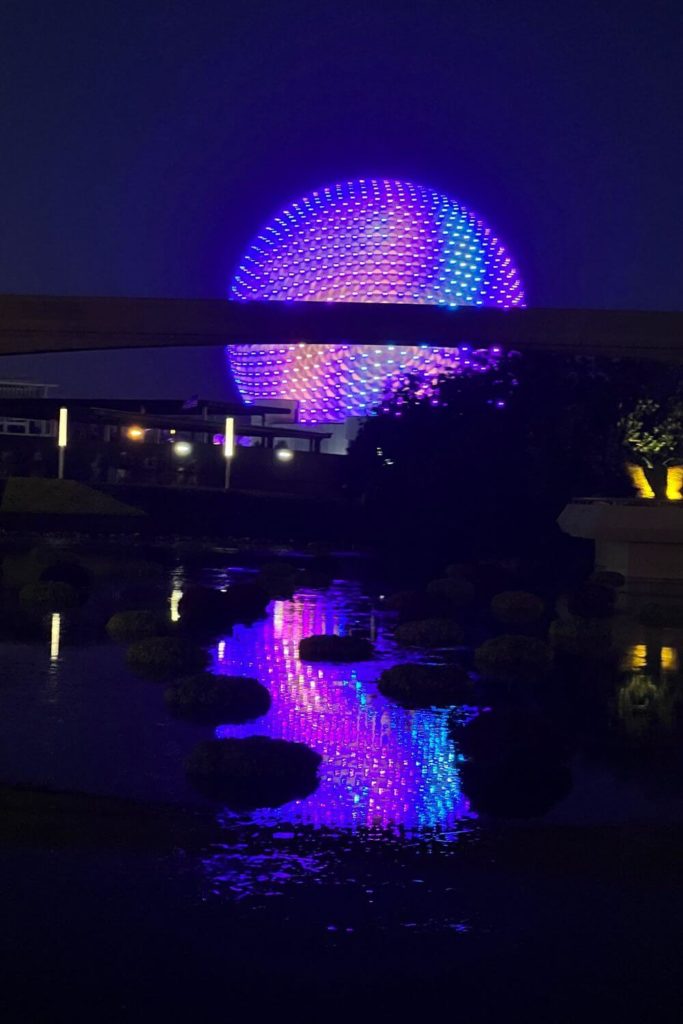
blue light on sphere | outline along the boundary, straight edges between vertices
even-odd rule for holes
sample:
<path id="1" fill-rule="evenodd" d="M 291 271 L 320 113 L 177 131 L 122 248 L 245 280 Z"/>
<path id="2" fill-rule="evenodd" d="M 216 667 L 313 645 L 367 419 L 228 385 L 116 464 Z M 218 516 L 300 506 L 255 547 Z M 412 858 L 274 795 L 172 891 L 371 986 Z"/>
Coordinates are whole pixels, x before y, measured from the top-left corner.
<path id="1" fill-rule="evenodd" d="M 234 277 L 230 293 L 237 299 L 402 303 L 512 307 L 524 305 L 523 283 L 506 249 L 490 228 L 450 197 L 413 183 L 384 179 L 361 179 L 323 188 L 292 204 L 275 217 L 252 242 Z M 496 358 L 482 353 L 474 360 L 464 350 L 417 346 L 324 345 L 300 344 L 228 345 L 227 353 L 234 378 L 245 403 L 280 399 L 297 400 L 300 422 L 340 422 L 350 416 L 370 414 L 410 377 L 419 378 L 421 394 L 432 395 L 440 377 L 482 368 Z"/>

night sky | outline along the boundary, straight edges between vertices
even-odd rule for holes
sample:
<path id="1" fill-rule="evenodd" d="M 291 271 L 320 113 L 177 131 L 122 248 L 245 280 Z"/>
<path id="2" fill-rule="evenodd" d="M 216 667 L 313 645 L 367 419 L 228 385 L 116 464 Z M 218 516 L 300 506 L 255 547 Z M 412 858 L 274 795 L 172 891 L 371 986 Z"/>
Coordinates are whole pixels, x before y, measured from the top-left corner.
<path id="1" fill-rule="evenodd" d="M 681 136 L 677 118 L 681 21 L 679 2 L 544 2 L 300 2 L 129 0 L 82 2 L 3 0 L 0 10 L 0 177 L 1 187 L 0 292 L 215 297 L 225 295 L 234 265 L 255 231 L 285 203 L 329 181 L 360 176 L 405 177 L 450 193 L 497 228 L 521 269 L 531 305 L 681 309 Z M 39 375 L 73 394 L 227 394 L 222 351 L 211 350 L 0 360 L 0 376 Z"/>

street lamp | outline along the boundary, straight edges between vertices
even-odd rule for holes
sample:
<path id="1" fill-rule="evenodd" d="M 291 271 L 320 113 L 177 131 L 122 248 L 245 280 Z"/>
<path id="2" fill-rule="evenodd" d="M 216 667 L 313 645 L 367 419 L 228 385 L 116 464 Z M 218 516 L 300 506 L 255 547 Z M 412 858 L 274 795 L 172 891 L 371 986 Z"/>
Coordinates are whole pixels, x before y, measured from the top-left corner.
<path id="1" fill-rule="evenodd" d="M 63 479 L 64 473 L 64 458 L 67 441 L 68 411 L 66 407 L 61 407 L 59 411 L 57 442 L 58 450 L 58 479 Z"/>
<path id="2" fill-rule="evenodd" d="M 290 449 L 288 447 L 285 442 L 278 442 L 275 447 L 275 455 L 276 459 L 282 462 L 290 462 L 294 457 L 294 452 Z"/>
<path id="3" fill-rule="evenodd" d="M 226 490 L 229 489 L 231 465 L 235 452 L 234 427 L 234 418 L 230 417 L 226 417 L 224 431 L 224 437 L 223 452 L 225 460 L 225 475 L 224 486 Z"/>

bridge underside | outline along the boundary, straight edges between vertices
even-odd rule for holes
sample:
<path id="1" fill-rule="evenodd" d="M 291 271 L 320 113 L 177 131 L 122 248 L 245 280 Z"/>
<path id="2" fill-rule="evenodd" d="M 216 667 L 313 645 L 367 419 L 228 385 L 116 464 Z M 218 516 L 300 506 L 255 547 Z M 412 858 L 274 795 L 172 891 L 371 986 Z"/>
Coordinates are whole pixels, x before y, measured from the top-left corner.
<path id="1" fill-rule="evenodd" d="M 226 300 L 75 297 L 0 295 L 0 355 L 28 355 L 60 352 L 169 347 L 298 342 L 458 346 L 462 344 L 481 346 L 497 345 L 531 351 L 657 359 L 677 363 L 683 362 L 683 313 L 676 312 L 526 308 L 505 310 L 492 308 L 356 303 L 294 302 L 238 302 Z"/>

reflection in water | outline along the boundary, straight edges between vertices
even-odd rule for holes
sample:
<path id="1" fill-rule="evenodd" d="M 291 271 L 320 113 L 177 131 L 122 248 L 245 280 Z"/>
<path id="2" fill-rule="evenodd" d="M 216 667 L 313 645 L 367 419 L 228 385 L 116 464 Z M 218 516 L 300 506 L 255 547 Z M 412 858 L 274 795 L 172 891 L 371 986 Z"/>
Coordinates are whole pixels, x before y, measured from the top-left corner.
<path id="1" fill-rule="evenodd" d="M 622 660 L 622 670 L 639 672 L 645 670 L 657 675 L 661 673 L 676 673 L 679 669 L 678 651 L 673 647 L 649 643 L 651 644 L 636 644 L 628 647 Z"/>
<path id="2" fill-rule="evenodd" d="M 651 643 L 633 645 L 626 650 L 621 667 L 629 673 L 618 690 L 617 699 L 617 714 L 626 736 L 640 740 L 650 737 L 657 739 L 674 730 L 681 703 L 680 682 L 677 678 L 679 667 L 679 654 L 675 647 Z"/>
<path id="3" fill-rule="evenodd" d="M 352 627 L 371 628 L 370 614 L 349 616 L 349 601 L 358 607 L 358 588 L 350 584 L 338 584 L 325 594 L 314 592 L 299 593 L 293 600 L 274 602 L 268 620 L 251 627 L 236 627 L 232 636 L 222 641 L 213 649 L 214 672 L 253 675 L 269 688 L 274 703 L 266 717 L 245 726 L 219 726 L 217 736 L 264 735 L 306 743 L 323 756 L 317 792 L 280 810 L 262 810 L 253 814 L 252 821 L 270 825 L 284 820 L 336 828 L 363 827 L 398 828 L 410 832 L 424 828 L 448 833 L 460 819 L 474 817 L 460 789 L 456 750 L 448 736 L 448 710 L 406 711 L 381 698 L 373 684 L 382 668 L 406 656 L 395 651 L 379 629 L 377 660 L 353 665 L 304 664 L 298 660 L 298 642 L 304 635 L 346 631 Z"/>
<path id="4" fill-rule="evenodd" d="M 61 615 L 57 612 L 53 612 L 51 618 L 50 647 L 50 662 L 53 663 L 59 659 L 60 649 L 61 619 Z"/>

